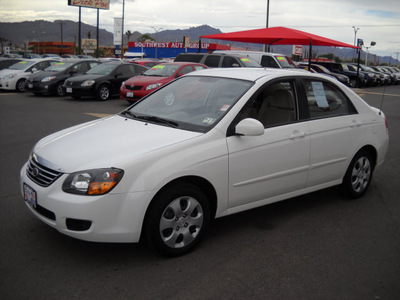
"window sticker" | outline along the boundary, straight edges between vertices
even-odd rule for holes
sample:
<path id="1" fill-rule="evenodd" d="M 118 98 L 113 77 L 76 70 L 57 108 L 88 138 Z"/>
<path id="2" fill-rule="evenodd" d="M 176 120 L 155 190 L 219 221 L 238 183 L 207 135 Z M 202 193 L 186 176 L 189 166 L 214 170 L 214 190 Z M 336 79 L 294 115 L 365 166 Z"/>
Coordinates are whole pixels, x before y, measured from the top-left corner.
<path id="1" fill-rule="evenodd" d="M 314 94 L 315 97 L 319 108 L 329 108 L 329 104 L 328 103 L 323 85 L 323 83 L 321 82 L 312 82 L 312 86 Z"/>
<path id="2" fill-rule="evenodd" d="M 286 58 L 281 56 L 277 56 L 277 59 L 280 61 L 286 61 Z"/>
<path id="3" fill-rule="evenodd" d="M 228 110 L 230 106 L 231 105 L 223 105 L 220 110 L 222 112 L 224 112 Z"/>
<path id="4" fill-rule="evenodd" d="M 240 58 L 243 63 L 250 63 L 251 62 L 249 58 L 243 57 Z"/>
<path id="5" fill-rule="evenodd" d="M 215 118 L 205 117 L 207 118 L 203 119 L 202 123 L 209 124 L 207 125 L 212 125 L 216 120 Z"/>
<path id="6" fill-rule="evenodd" d="M 22 61 L 17 64 L 26 64 L 28 62 L 24 61 Z"/>
<path id="7" fill-rule="evenodd" d="M 154 70 L 161 69 L 165 68 L 165 65 L 157 65 L 151 68 Z"/>

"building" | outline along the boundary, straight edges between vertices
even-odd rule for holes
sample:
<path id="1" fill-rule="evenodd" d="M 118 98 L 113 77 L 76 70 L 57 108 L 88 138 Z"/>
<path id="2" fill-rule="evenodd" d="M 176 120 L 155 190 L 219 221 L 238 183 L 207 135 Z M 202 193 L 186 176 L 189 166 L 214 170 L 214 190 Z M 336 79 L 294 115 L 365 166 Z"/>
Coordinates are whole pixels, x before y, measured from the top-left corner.
<path id="1" fill-rule="evenodd" d="M 74 54 L 75 47 L 75 43 L 73 42 L 65 42 L 61 43 L 60 41 L 56 42 L 43 42 L 31 41 L 28 45 L 29 49 L 34 53 L 41 54 L 39 55 L 48 54 L 55 54 L 59 55 L 68 54 Z"/>
<path id="2" fill-rule="evenodd" d="M 147 42 L 128 42 L 128 52 L 133 53 L 144 53 L 145 57 L 152 58 L 171 58 L 176 57 L 179 53 L 188 52 L 199 52 L 199 43 L 189 43 L 189 47 L 185 48 L 183 42 L 156 42 L 151 41 Z M 216 50 L 231 50 L 231 46 L 209 43 L 202 43 L 201 52 L 211 53 Z"/>

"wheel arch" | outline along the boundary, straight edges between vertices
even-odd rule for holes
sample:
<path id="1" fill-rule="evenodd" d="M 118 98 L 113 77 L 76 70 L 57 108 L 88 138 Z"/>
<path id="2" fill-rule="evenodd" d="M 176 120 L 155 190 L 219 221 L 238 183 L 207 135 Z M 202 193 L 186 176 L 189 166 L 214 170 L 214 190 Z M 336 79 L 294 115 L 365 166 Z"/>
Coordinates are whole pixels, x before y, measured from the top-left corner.
<path id="1" fill-rule="evenodd" d="M 150 202 L 146 210 L 145 217 L 143 218 L 142 231 L 143 236 L 143 230 L 145 227 L 148 218 L 149 212 L 157 198 L 162 192 L 174 186 L 178 186 L 183 183 L 189 183 L 194 185 L 200 188 L 206 195 L 209 201 L 210 209 L 210 213 L 211 219 L 214 219 L 216 214 L 217 208 L 217 194 L 215 189 L 211 183 L 207 180 L 201 177 L 197 176 L 183 176 L 185 177 L 180 177 L 173 180 L 164 185 L 154 196 Z"/>
<path id="2" fill-rule="evenodd" d="M 356 156 L 359 152 L 363 151 L 367 151 L 370 154 L 373 161 L 373 167 L 374 169 L 377 163 L 377 158 L 378 154 L 376 148 L 374 146 L 370 145 L 365 145 L 357 151 Z"/>

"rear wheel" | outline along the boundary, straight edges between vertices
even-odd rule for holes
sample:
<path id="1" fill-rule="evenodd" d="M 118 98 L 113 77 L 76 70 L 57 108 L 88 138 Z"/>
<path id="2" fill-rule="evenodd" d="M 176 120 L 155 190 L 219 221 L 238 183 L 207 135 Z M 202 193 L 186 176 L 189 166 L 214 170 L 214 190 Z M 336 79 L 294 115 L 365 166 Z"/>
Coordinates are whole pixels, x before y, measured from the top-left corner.
<path id="1" fill-rule="evenodd" d="M 349 166 L 345 176 L 343 180 L 342 187 L 346 195 L 352 198 L 357 198 L 362 196 L 367 190 L 369 186 L 372 179 L 373 172 L 374 166 L 372 158 L 369 152 L 362 150 L 355 155 Z"/>
<path id="2" fill-rule="evenodd" d="M 100 100 L 105 101 L 109 99 L 111 95 L 110 87 L 104 84 L 102 85 L 101 85 L 97 91 L 97 98 Z"/>
<path id="3" fill-rule="evenodd" d="M 187 253 L 199 244 L 210 221 L 210 212 L 208 200 L 204 192 L 196 186 L 191 184 L 183 183 L 184 184 L 175 185 L 162 192 L 155 198 L 149 209 L 144 228 L 147 241 L 157 250 L 161 253 L 168 256 L 177 256 Z"/>

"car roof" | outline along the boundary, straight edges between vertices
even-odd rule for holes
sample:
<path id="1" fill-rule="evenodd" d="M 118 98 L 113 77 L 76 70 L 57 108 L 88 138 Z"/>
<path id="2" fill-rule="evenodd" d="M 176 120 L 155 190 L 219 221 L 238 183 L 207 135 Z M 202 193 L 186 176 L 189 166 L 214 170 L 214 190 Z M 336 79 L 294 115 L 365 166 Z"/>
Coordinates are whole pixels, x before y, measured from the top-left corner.
<path id="1" fill-rule="evenodd" d="M 268 76 L 275 77 L 281 77 L 288 76 L 292 77 L 297 75 L 300 76 L 305 76 L 325 78 L 326 76 L 305 72 L 302 70 L 289 70 L 273 68 L 213 68 L 201 70 L 191 73 L 186 74 L 185 76 L 210 76 L 221 77 L 253 81 L 257 81 L 261 78 Z"/>

